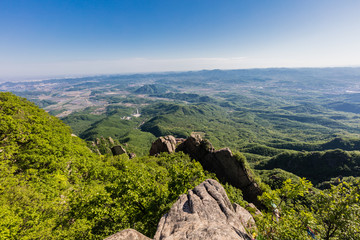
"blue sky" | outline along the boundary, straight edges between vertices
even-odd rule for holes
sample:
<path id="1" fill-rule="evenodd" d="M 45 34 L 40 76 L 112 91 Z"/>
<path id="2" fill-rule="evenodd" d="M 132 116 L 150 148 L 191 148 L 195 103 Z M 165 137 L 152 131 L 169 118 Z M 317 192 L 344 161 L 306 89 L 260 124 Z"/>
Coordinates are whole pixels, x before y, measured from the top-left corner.
<path id="1" fill-rule="evenodd" d="M 271 67 L 314 67 L 337 66 L 360 66 L 360 1 L 354 0 L 189 0 L 71 0 L 0 0 L 0 79 L 32 78 L 54 76 L 89 75 L 93 74 L 172 71 L 211 69 L 225 69 Z"/>

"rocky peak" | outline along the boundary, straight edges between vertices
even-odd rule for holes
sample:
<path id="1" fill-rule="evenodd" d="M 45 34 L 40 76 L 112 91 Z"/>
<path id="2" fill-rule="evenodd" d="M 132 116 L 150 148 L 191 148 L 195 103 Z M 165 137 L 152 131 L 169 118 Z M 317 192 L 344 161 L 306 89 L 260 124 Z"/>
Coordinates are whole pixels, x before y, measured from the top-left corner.
<path id="1" fill-rule="evenodd" d="M 170 153 L 175 152 L 176 144 L 176 138 L 170 135 L 168 136 L 158 138 L 154 143 L 153 141 L 153 143 L 150 150 L 150 155 L 153 156 L 162 152 L 165 152 Z"/>
<path id="2" fill-rule="evenodd" d="M 187 240 L 200 240 L 204 239 L 211 240 L 250 240 L 248 233 L 254 228 L 256 228 L 254 219 L 248 211 L 237 204 L 231 204 L 223 187 L 216 181 L 212 179 L 208 179 L 185 194 L 181 195 L 168 212 L 160 219 L 154 240 L 176 240 L 180 239 Z M 105 239 L 108 240 L 126 240 L 131 239 L 148 240 L 148 238 L 134 230 L 126 229 Z"/>
<path id="3" fill-rule="evenodd" d="M 186 194 L 181 195 L 177 201 L 172 207 L 169 212 L 162 217 L 158 225 L 158 228 L 154 238 L 156 240 L 166 240 L 187 239 L 191 240 L 208 239 L 221 239 L 225 240 L 244 239 L 251 239 L 247 233 L 245 226 L 247 222 L 253 222 L 254 227 L 254 221 L 250 213 L 240 206 L 236 204 L 232 205 L 229 200 L 223 187 L 216 180 L 208 179 Z"/>

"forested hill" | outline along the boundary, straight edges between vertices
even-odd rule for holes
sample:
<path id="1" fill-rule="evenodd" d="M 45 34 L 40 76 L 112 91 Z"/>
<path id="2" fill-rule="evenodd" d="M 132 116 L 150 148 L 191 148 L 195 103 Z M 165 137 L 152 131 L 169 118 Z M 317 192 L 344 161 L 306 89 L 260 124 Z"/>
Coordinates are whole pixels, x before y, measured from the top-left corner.
<path id="1" fill-rule="evenodd" d="M 62 236 L 62 225 L 69 207 L 69 199 L 74 192 L 81 190 L 81 185 L 93 179 L 100 164 L 100 159 L 87 148 L 85 143 L 80 139 L 71 135 L 71 129 L 56 118 L 50 115 L 33 104 L 9 93 L 0 93 L 0 179 L 0 219 L 0 231 L 2 239 L 35 239 L 41 236 L 50 236 L 55 233 Z"/>
<path id="2" fill-rule="evenodd" d="M 165 154 L 158 157 L 148 157 L 128 159 L 127 155 L 114 156 L 100 156 L 91 152 L 84 141 L 72 134 L 70 128 L 55 117 L 50 115 L 25 99 L 16 96 L 10 93 L 0 93 L 0 239 L 101 239 L 123 229 L 131 227 L 136 229 L 149 236 L 154 234 L 159 219 L 169 208 L 179 195 L 194 187 L 207 178 L 215 176 L 206 174 L 199 163 L 192 162 L 189 157 L 181 153 L 170 155 Z M 241 191 L 234 189 L 239 193 L 238 197 L 241 201 Z"/>
<path id="3" fill-rule="evenodd" d="M 9 93 L 0 93 L 0 239 L 102 239 L 124 229 L 133 228 L 149 237 L 153 237 L 160 219 L 180 196 L 210 177 L 217 180 L 217 175 L 204 171 L 202 165 L 182 152 L 172 153 L 162 153 L 156 156 L 135 157 L 131 159 L 125 154 L 114 156 L 109 154 L 99 155 L 92 152 L 84 141 L 71 133 L 70 128 L 60 121 L 26 100 Z M 253 212 L 258 229 L 245 229 L 249 234 L 256 233 L 264 239 L 307 239 L 307 225 L 317 230 L 319 239 L 358 239 L 360 231 L 359 221 L 360 217 L 360 194 L 359 183 L 354 180 L 355 184 L 337 181 L 335 186 L 323 191 L 313 188 L 311 183 L 285 171 L 275 170 L 250 171 L 263 192 L 259 199 L 266 207 L 260 215 L 256 215 L 256 209 L 250 207 L 243 197 L 244 192 L 224 182 L 222 183 L 232 203 L 237 203 Z M 250 152 L 263 151 L 275 156 L 267 161 L 268 166 L 280 164 L 288 157 L 297 156 L 264 146 L 247 147 L 247 156 L 252 157 Z M 340 153 L 347 157 L 343 163 L 356 170 L 348 154 L 337 150 L 331 152 L 332 156 Z M 230 150 L 215 151 L 209 147 L 209 154 L 226 157 Z M 198 114 L 201 109 L 183 107 L 175 109 L 184 113 L 188 111 Z M 273 205 L 280 209 L 281 219 L 275 222 L 273 214 Z M 241 168 L 250 169 L 247 160 L 241 155 Z M 255 175 L 259 172 L 270 186 L 272 190 Z M 318 153 L 319 161 L 325 162 L 323 157 L 330 153 Z M 301 171 L 300 165 L 296 165 L 293 171 Z M 309 158 L 303 158 L 305 166 Z M 189 209 L 180 208 L 185 211 Z"/>

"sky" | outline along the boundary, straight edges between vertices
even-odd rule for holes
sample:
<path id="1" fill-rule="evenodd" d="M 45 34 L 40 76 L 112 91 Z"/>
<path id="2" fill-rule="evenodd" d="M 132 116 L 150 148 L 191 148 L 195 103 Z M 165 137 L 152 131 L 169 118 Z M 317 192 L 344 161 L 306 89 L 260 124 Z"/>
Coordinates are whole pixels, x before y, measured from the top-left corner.
<path id="1" fill-rule="evenodd" d="M 360 66 L 360 1 L 354 0 L 172 0 L 0 0 L 0 80 L 8 80 L 45 78 L 59 76 L 81 76 L 85 75 L 196 70 L 209 69 L 231 69 L 281 67 L 317 67 Z"/>

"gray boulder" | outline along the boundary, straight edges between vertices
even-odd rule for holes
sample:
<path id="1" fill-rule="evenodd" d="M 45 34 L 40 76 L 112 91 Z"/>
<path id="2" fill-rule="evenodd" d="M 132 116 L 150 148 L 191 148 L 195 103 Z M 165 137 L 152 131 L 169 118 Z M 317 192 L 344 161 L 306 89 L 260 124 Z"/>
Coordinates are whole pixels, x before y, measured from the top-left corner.
<path id="1" fill-rule="evenodd" d="M 255 222 L 252 216 L 248 211 L 237 204 L 231 204 L 223 187 L 216 181 L 212 179 L 208 179 L 185 194 L 181 195 L 168 212 L 160 219 L 156 233 L 153 239 L 156 240 L 244 240 L 252 240 L 248 233 L 256 228 Z M 151 240 L 134 229 L 126 229 L 107 238 L 104 240 Z"/>
<path id="2" fill-rule="evenodd" d="M 175 152 L 176 144 L 176 138 L 170 135 L 168 136 L 158 138 L 154 143 L 153 141 L 153 143 L 150 150 L 150 155 L 153 156 L 162 152 L 165 152 L 170 153 Z"/>
<path id="3" fill-rule="evenodd" d="M 232 205 L 229 200 L 223 187 L 216 180 L 208 179 L 193 189 L 188 191 L 188 194 L 181 195 L 177 201 L 172 207 L 169 212 L 162 217 L 158 225 L 158 228 L 154 238 L 156 240 L 198 240 L 202 239 L 215 240 L 219 239 L 224 240 L 251 240 L 250 236 L 246 233 L 246 229 L 255 227 L 255 223 L 250 213 L 243 208 L 236 204 Z"/>

